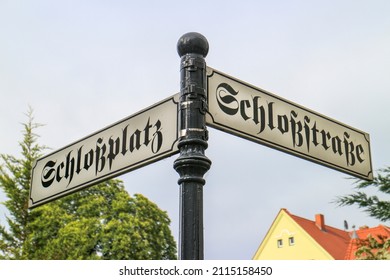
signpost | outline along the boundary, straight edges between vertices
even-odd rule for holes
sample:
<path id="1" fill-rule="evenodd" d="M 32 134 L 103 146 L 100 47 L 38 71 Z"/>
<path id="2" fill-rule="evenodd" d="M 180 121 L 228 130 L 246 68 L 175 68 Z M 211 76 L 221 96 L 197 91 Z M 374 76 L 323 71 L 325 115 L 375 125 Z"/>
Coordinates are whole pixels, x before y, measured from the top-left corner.
<path id="1" fill-rule="evenodd" d="M 206 67 L 205 58 L 208 52 L 209 46 L 205 37 L 198 33 L 186 33 L 179 40 L 177 46 L 178 53 L 181 58 L 180 71 L 181 78 L 180 83 L 179 125 L 180 137 L 178 144 L 180 151 L 180 155 L 174 163 L 174 168 L 180 175 L 178 182 L 180 186 L 180 236 L 179 253 L 180 259 L 193 260 L 204 259 L 203 224 L 203 187 L 205 183 L 203 176 L 210 169 L 211 162 L 205 155 L 205 151 L 207 147 L 208 134 L 205 120 L 207 108 L 206 91 Z"/>
<path id="2" fill-rule="evenodd" d="M 122 174 L 164 158 L 168 157 L 178 152 L 177 143 L 177 128 L 178 94 L 118 122 L 63 148 L 37 160 L 33 168 L 29 207 L 34 207 L 95 184 Z"/>
<path id="3" fill-rule="evenodd" d="M 207 71 L 208 83 L 208 99 L 209 113 L 206 120 L 208 125 L 221 130 L 243 138 L 326 166 L 366 180 L 371 180 L 373 176 L 370 151 L 370 142 L 368 134 L 301 106 L 222 73 L 209 67 Z"/>
<path id="4" fill-rule="evenodd" d="M 177 49 L 181 58 L 180 71 L 180 94 L 175 95 L 78 141 L 37 160 L 33 168 L 30 195 L 29 208 L 35 207 L 74 192 L 170 156 L 180 152 L 180 156 L 174 161 L 174 167 L 180 176 L 178 183 L 180 187 L 180 228 L 179 255 L 180 259 L 203 259 L 203 187 L 205 183 L 203 176 L 210 168 L 212 161 L 205 156 L 208 137 L 207 125 L 235 135 L 338 170 L 366 180 L 373 180 L 369 135 L 365 133 L 227 75 L 206 66 L 205 58 L 208 52 L 209 46 L 205 37 L 198 33 L 186 33 L 178 40 Z"/>

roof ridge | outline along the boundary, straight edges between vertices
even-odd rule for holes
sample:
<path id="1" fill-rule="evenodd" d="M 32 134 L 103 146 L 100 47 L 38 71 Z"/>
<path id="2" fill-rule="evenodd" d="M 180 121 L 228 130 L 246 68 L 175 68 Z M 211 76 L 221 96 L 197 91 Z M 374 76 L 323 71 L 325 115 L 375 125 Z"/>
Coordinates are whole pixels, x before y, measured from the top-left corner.
<path id="1" fill-rule="evenodd" d="M 295 218 L 300 219 L 302 219 L 314 224 L 316 223 L 315 220 L 308 219 L 303 217 L 299 216 L 289 213 L 290 216 L 295 219 Z M 329 225 L 325 223 L 324 227 L 328 228 L 343 232 L 348 232 L 342 229 L 338 228 L 337 228 L 333 226 Z"/>

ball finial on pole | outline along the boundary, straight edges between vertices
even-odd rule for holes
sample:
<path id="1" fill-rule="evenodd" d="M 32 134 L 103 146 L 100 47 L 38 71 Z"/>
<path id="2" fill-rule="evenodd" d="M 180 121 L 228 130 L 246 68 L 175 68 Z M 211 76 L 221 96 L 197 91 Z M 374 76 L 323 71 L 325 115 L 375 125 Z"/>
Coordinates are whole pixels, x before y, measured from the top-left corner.
<path id="1" fill-rule="evenodd" d="M 189 32 L 180 37 L 177 44 L 177 50 L 180 57 L 184 56 L 183 55 L 191 53 L 203 55 L 201 56 L 206 57 L 208 53 L 209 49 L 209 45 L 207 40 L 202 34 L 195 32 Z"/>

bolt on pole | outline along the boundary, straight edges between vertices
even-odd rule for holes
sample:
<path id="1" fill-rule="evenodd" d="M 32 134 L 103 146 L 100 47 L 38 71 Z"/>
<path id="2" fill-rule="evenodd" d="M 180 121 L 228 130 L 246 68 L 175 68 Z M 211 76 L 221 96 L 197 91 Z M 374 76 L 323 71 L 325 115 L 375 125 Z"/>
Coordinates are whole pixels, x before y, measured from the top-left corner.
<path id="1" fill-rule="evenodd" d="M 203 187 L 205 184 L 204 174 L 210 169 L 211 161 L 204 155 L 207 148 L 208 133 L 205 120 L 206 114 L 208 108 L 206 94 L 207 94 L 206 65 L 205 58 L 209 49 L 208 40 L 202 35 L 196 32 L 192 32 L 183 35 L 179 40 L 177 44 L 177 49 L 178 53 L 181 58 L 180 71 L 180 94 L 178 118 L 179 120 L 179 136 L 178 147 L 180 151 L 180 156 L 174 161 L 174 167 L 180 176 L 178 183 L 180 186 L 180 222 L 179 245 L 179 257 L 183 260 L 204 260 L 203 211 Z"/>

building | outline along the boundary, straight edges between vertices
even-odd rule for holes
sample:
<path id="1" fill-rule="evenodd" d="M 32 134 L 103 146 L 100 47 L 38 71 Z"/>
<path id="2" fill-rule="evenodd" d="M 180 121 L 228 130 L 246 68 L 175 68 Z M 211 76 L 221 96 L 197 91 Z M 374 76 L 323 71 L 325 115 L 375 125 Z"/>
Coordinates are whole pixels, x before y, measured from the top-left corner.
<path id="1" fill-rule="evenodd" d="M 357 238 L 365 239 L 369 235 L 375 236 L 380 235 L 390 237 L 390 228 L 386 226 L 380 225 L 374 228 L 365 227 L 358 230 L 348 231 L 339 229 L 326 225 L 324 215 L 316 213 L 314 221 L 310 220 L 291 214 L 288 210 L 283 208 L 279 212 L 255 254 L 253 259 L 258 260 L 275 260 L 279 259 L 286 260 L 306 260 L 310 259 L 325 260 L 346 260 L 355 259 L 355 252 L 357 248 Z"/>

